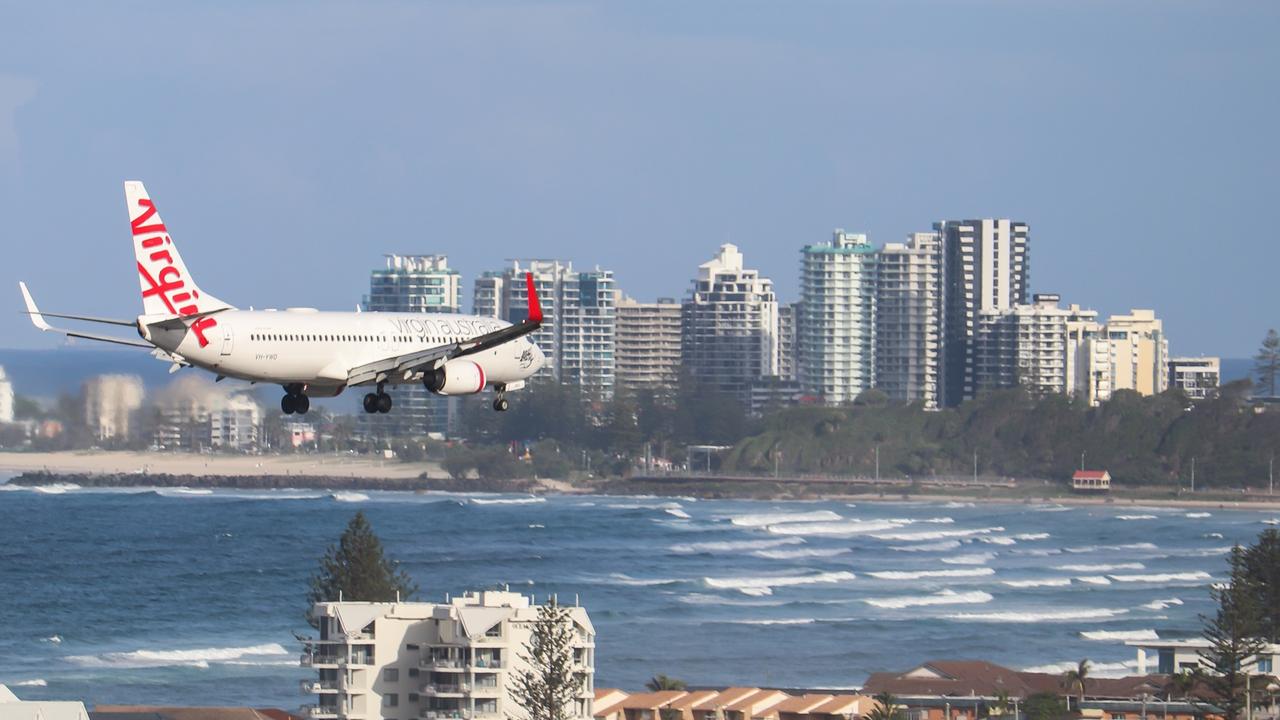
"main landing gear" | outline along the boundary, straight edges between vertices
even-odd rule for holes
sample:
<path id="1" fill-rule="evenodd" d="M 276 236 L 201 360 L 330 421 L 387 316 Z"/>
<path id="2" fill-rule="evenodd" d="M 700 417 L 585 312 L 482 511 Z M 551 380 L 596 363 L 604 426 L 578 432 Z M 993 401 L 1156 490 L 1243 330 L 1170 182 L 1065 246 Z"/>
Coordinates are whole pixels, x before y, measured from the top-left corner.
<path id="1" fill-rule="evenodd" d="M 493 409 L 498 412 L 506 412 L 509 408 L 509 403 L 505 397 L 506 385 L 500 384 L 495 387 L 497 395 L 492 405 Z"/>
<path id="2" fill-rule="evenodd" d="M 363 408 L 366 413 L 379 413 L 386 414 L 392 409 L 392 397 L 384 391 L 382 383 L 378 383 L 377 392 L 366 394 L 363 399 Z"/>
<path id="3" fill-rule="evenodd" d="M 281 401 L 281 411 L 285 414 L 306 414 L 309 410 L 310 404 L 308 396 L 306 395 L 302 386 L 294 385 L 284 387 L 286 392 Z"/>

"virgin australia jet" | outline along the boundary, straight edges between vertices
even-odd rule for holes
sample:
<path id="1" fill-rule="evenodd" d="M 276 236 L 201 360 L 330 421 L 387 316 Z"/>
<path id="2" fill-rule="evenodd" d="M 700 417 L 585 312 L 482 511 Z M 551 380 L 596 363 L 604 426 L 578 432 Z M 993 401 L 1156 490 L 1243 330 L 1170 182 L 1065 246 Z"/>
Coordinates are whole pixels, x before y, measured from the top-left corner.
<path id="1" fill-rule="evenodd" d="M 174 362 L 171 372 L 188 365 L 225 377 L 283 386 L 282 411 L 287 414 L 308 412 L 311 397 L 334 397 L 350 386 L 372 386 L 362 400 L 365 412 L 389 413 L 393 400 L 383 389 L 388 385 L 422 383 L 429 391 L 442 395 L 476 394 L 490 387 L 495 393 L 494 410 L 507 411 L 506 392 L 520 389 L 545 362 L 543 352 L 525 336 L 539 328 L 543 317 L 531 274 L 526 274 L 528 317 L 515 325 L 494 318 L 469 315 L 366 312 L 321 312 L 307 307 L 276 310 L 240 310 L 201 290 L 186 267 L 167 228 L 141 182 L 124 183 L 144 313 L 132 321 L 78 315 L 40 313 L 25 283 L 19 283 L 29 315 L 37 328 L 73 337 L 152 349 L 154 356 Z M 136 328 L 142 341 L 52 327 L 45 317 Z"/>

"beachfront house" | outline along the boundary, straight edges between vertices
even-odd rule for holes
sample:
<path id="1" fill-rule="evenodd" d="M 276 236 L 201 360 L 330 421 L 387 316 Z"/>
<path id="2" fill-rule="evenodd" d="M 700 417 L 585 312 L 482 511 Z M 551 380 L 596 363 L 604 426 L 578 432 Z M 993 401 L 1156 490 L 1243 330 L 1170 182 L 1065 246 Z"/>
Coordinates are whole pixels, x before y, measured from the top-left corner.
<path id="1" fill-rule="evenodd" d="M 1108 471 L 1104 470 L 1098 471 L 1078 470 L 1072 476 L 1072 490 L 1079 492 L 1109 492 L 1111 488 L 1111 477 Z"/>

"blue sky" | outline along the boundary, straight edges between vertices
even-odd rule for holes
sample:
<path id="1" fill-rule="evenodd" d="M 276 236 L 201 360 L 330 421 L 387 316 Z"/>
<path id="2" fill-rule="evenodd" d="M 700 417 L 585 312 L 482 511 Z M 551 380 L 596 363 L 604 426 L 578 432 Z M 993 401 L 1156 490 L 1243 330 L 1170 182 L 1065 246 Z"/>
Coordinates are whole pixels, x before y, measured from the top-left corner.
<path id="1" fill-rule="evenodd" d="M 1248 355 L 1280 317 L 1274 274 L 1280 262 L 1273 214 L 1280 185 L 1279 3 L 906 0 L 898 2 L 368 3 L 5 3 L 0 9 L 0 264 L 0 292 L 16 312 L 0 314 L 0 347 L 41 347 L 56 341 L 24 324 L 15 282 L 25 278 L 46 308 L 130 317 L 140 312 L 121 182 L 144 179 L 202 288 L 238 305 L 348 308 L 360 298 L 383 252 L 444 253 L 469 279 L 509 257 L 558 257 L 613 269 L 621 288 L 640 299 L 683 295 L 695 270 L 724 241 L 736 242 L 788 300 L 797 298 L 798 249 L 842 226 L 882 245 L 948 217 L 1011 216 L 1032 224 L 1032 288 L 1108 313 L 1153 306 L 1164 319 L 1174 354 Z"/>

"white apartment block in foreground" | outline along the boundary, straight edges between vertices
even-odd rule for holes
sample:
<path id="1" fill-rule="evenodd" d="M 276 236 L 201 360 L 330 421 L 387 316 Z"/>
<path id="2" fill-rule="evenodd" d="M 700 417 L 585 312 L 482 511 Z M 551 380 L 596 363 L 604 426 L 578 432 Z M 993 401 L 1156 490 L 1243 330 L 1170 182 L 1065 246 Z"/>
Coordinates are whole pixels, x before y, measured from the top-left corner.
<path id="1" fill-rule="evenodd" d="M 317 678 L 303 681 L 302 692 L 316 695 L 317 703 L 303 707 L 305 717 L 323 720 L 524 720 L 527 716 L 514 695 L 517 679 L 527 667 L 527 646 L 539 608 L 525 595 L 503 591 L 479 591 L 439 604 L 415 602 L 392 603 L 328 602 L 315 604 L 311 613 L 319 628 L 319 638 L 307 641 L 301 665 L 317 669 Z M 566 715 L 573 720 L 591 720 L 593 713 L 595 633 L 586 611 L 578 606 L 568 608 L 573 636 L 573 667 L 581 687 Z"/>
<path id="2" fill-rule="evenodd" d="M 796 320 L 797 373 L 803 392 L 822 398 L 825 403 L 834 405 L 851 402 L 862 392 L 872 387 L 875 376 L 876 253 L 864 235 L 847 233 L 837 228 L 829 242 L 805 246 L 802 250 L 801 297 Z"/>
<path id="3" fill-rule="evenodd" d="M 3 367 L 0 367 L 0 424 L 7 423 L 12 423 L 14 420 L 14 393 L 12 383 L 7 379 Z"/>
<path id="4" fill-rule="evenodd" d="M 1059 307 L 1060 296 L 1053 294 L 1036 294 L 1031 305 L 1017 305 L 1003 312 L 980 314 L 978 332 L 976 337 L 975 372 L 977 389 L 982 390 L 1021 385 L 1034 395 L 1071 392 L 1073 380 L 1072 352 L 1068 340 L 1068 325 L 1096 321 L 1097 311 L 1083 310 L 1076 304 L 1066 308 Z"/>
<path id="5" fill-rule="evenodd" d="M 144 386 L 140 377 L 133 375 L 109 374 L 91 377 L 82 384 L 85 423 L 98 441 L 115 440 L 128 440 L 132 433 L 132 422 L 144 399 Z"/>
<path id="6" fill-rule="evenodd" d="M 924 409 L 937 410 L 942 394 L 941 366 L 943 346 L 942 240 L 938 232 L 913 233 L 905 243 L 888 243 L 878 253 L 876 316 L 876 387 L 897 402 L 922 402 Z"/>
<path id="7" fill-rule="evenodd" d="M 1216 357 L 1177 357 L 1169 359 L 1169 386 L 1182 390 L 1190 400 L 1201 400 L 1212 397 L 1217 393 L 1220 383 L 1220 359 Z"/>

